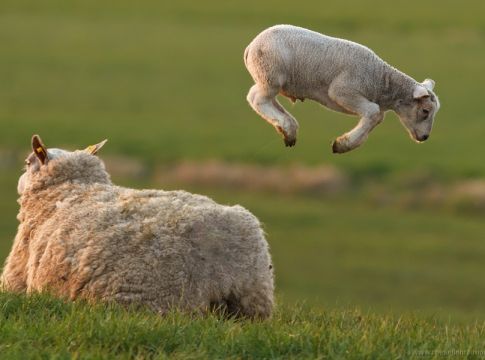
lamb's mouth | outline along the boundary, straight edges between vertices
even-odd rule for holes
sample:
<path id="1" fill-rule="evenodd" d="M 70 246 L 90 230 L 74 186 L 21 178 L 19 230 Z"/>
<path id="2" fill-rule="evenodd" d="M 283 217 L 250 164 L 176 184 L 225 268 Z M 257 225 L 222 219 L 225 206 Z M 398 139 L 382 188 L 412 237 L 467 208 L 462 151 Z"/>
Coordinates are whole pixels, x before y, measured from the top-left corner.
<path id="1" fill-rule="evenodd" d="M 417 143 L 420 143 L 420 141 L 418 140 L 416 132 L 413 130 L 408 130 L 409 135 L 412 140 Z"/>
<path id="2" fill-rule="evenodd" d="M 416 131 L 412 130 L 409 130 L 409 134 L 412 140 L 416 142 L 417 143 L 422 143 L 421 139 L 420 141 L 417 134 Z"/>
<path id="3" fill-rule="evenodd" d="M 429 137 L 429 135 L 426 135 L 418 136 L 416 132 L 414 131 L 410 131 L 411 138 L 417 143 L 422 143 L 426 141 Z"/>

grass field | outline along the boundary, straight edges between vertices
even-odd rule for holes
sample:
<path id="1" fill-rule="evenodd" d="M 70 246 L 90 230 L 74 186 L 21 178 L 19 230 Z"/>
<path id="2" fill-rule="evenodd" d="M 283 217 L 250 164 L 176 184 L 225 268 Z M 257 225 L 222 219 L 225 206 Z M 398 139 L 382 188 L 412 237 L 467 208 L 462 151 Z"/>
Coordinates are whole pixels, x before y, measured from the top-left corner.
<path id="1" fill-rule="evenodd" d="M 412 174 L 431 174 L 433 179 L 446 182 L 485 178 L 485 164 L 480 157 L 485 152 L 483 94 L 485 51 L 485 4 L 481 1 L 361 1 L 337 2 L 253 1 L 119 1 L 3 0 L 0 4 L 0 228 L 0 263 L 7 256 L 16 229 L 16 183 L 23 162 L 2 159 L 5 151 L 28 152 L 30 135 L 40 133 L 48 146 L 76 149 L 109 137 L 109 142 L 100 155 L 129 156 L 147 165 L 151 172 L 157 166 L 187 160 L 221 159 L 230 162 L 286 166 L 296 164 L 336 166 L 351 177 L 354 185 L 369 178 L 379 184 L 399 183 L 389 196 L 404 196 L 416 189 L 400 180 Z M 188 190 L 202 192 L 224 203 L 239 203 L 252 210 L 264 223 L 275 263 L 277 290 L 281 305 L 274 320 L 267 324 L 223 322 L 215 318 L 193 320 L 179 315 L 162 320 L 149 315 L 63 304 L 42 297 L 28 300 L 0 294 L 0 350 L 18 358 L 47 343 L 46 355 L 59 348 L 59 358 L 80 354 L 93 357 L 103 353 L 107 333 L 93 333 L 92 324 L 99 322 L 115 330 L 112 355 L 211 357 L 291 356 L 302 358 L 329 357 L 407 358 L 411 349 L 463 349 L 484 350 L 482 324 L 485 319 L 485 252 L 483 212 L 379 205 L 369 200 L 365 188 L 336 196 L 287 194 L 189 186 Z M 271 127 L 251 110 L 244 99 L 252 81 L 241 60 L 244 48 L 259 31 L 275 23 L 290 23 L 363 43 L 376 51 L 382 58 L 417 79 L 434 78 L 442 106 L 429 141 L 419 145 L 412 142 L 394 115 L 390 113 L 362 148 L 341 156 L 331 155 L 331 141 L 354 125 L 357 119 L 328 111 L 311 101 L 294 105 L 282 100 L 301 125 L 297 147 L 288 149 Z M 115 178 L 117 183 L 139 187 L 160 187 L 150 172 L 146 178 Z M 71 340 L 55 339 L 55 332 L 68 331 L 71 326 L 77 327 Z M 295 301 L 304 301 L 313 309 L 291 307 Z M 34 338 L 41 328 L 47 336 Z M 127 334 L 133 334 L 133 339 L 120 341 Z M 170 338 L 163 345 L 158 337 Z M 209 344 L 222 341 L 220 348 Z"/>
<path id="2" fill-rule="evenodd" d="M 485 344 L 483 325 L 455 325 L 433 319 L 410 316 L 380 316 L 363 312 L 357 309 L 348 309 L 344 311 L 321 311 L 302 306 L 281 307 L 271 320 L 263 323 L 222 319 L 216 316 L 189 316 L 174 312 L 163 318 L 144 311 L 127 311 L 115 306 L 91 306 L 83 303 L 69 304 L 43 296 L 35 296 L 29 299 L 0 293 L 0 353 L 3 359 L 73 358 L 160 359 L 257 359 L 280 358 L 309 359 L 340 358 L 345 359 L 385 359 L 460 358 L 477 359 L 482 357 Z"/>

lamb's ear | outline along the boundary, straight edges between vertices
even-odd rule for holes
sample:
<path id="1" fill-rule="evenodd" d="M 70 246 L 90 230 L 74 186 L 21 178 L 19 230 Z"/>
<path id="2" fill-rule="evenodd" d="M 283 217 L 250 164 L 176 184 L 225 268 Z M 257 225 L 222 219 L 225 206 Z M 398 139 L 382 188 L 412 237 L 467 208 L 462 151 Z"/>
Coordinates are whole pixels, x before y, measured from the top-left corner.
<path id="1" fill-rule="evenodd" d="M 431 79 L 427 78 L 429 79 L 425 79 L 422 83 L 423 86 L 430 91 L 432 91 L 433 90 L 435 85 L 435 81 Z"/>
<path id="2" fill-rule="evenodd" d="M 32 145 L 32 150 L 39 160 L 43 165 L 47 163 L 48 161 L 48 156 L 47 149 L 43 143 L 39 135 L 34 135 L 33 134 L 31 143 Z"/>
<path id="3" fill-rule="evenodd" d="M 94 155 L 104 146 L 107 141 L 107 139 L 106 139 L 101 142 L 97 144 L 88 146 L 87 148 L 83 150 L 89 154 Z"/>
<path id="4" fill-rule="evenodd" d="M 418 85 L 414 88 L 413 97 L 415 99 L 419 99 L 423 98 L 428 97 L 430 96 L 428 91 L 424 86 Z"/>

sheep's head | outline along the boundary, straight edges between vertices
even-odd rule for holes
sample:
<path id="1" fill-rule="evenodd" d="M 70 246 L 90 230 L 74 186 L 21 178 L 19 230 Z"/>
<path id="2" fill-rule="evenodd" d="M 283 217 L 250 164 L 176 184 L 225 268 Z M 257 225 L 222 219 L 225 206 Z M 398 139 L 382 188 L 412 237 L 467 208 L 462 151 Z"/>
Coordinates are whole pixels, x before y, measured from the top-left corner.
<path id="1" fill-rule="evenodd" d="M 408 99 L 400 99 L 397 105 L 396 110 L 401 122 L 408 132 L 413 140 L 420 142 L 427 140 L 431 132 L 435 115 L 440 107 L 439 99 L 433 91 L 435 83 L 432 79 L 427 79 L 422 83 L 417 85 L 414 89 L 412 96 Z"/>
<path id="2" fill-rule="evenodd" d="M 31 181 L 32 177 L 52 162 L 53 163 L 64 157 L 71 156 L 78 152 L 70 152 L 65 150 L 54 148 L 48 149 L 43 143 L 41 139 L 38 135 L 33 135 L 31 143 L 32 148 L 32 152 L 25 161 L 25 171 L 19 179 L 17 189 L 19 194 L 22 195 L 26 187 Z M 89 146 L 81 151 L 90 155 L 95 155 L 101 148 L 105 144 L 107 140 L 105 140 L 97 144 Z"/>

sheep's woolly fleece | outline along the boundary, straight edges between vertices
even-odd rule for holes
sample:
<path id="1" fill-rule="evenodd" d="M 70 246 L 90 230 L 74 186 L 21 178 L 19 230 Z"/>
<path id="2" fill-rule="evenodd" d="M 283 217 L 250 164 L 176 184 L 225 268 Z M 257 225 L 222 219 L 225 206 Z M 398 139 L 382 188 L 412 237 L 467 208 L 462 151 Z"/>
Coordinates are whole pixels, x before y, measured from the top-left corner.
<path id="1" fill-rule="evenodd" d="M 21 207 L 18 216 L 20 223 L 11 253 L 7 259 L 1 280 L 4 290 L 19 292 L 48 291 L 58 296 L 74 299 L 79 298 L 119 302 L 123 304 L 142 304 L 162 313 L 173 307 L 189 311 L 207 310 L 214 306 L 226 307 L 228 311 L 250 317 L 269 317 L 273 306 L 273 272 L 267 243 L 259 222 L 250 212 L 240 206 L 223 206 L 206 197 L 180 191 L 136 190 L 114 186 L 100 159 L 81 151 L 76 151 L 48 162 L 30 175 L 28 183 L 19 200 Z"/>

